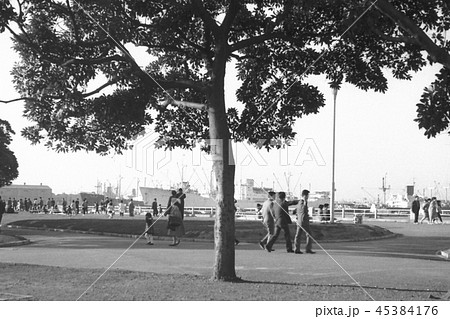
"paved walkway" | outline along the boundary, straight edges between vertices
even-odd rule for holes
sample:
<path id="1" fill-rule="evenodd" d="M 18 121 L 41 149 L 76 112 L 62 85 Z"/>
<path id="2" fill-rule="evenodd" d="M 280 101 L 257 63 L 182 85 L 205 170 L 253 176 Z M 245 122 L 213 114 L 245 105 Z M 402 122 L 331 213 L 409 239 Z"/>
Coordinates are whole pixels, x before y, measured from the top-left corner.
<path id="1" fill-rule="evenodd" d="M 397 238 L 362 242 L 328 243 L 320 247 L 314 243 L 315 255 L 304 255 L 286 254 L 282 241 L 274 247 L 276 251 L 269 253 L 262 251 L 256 243 L 242 243 L 236 247 L 236 269 L 238 276 L 246 280 L 270 282 L 296 282 L 312 284 L 363 286 L 374 286 L 388 288 L 436 291 L 442 293 L 450 289 L 450 271 L 448 261 L 438 256 L 437 251 L 447 249 L 450 245 L 450 225 L 414 225 L 409 223 L 381 222 L 372 222 L 404 236 Z M 183 273 L 211 276 L 214 259 L 214 248 L 212 243 L 183 242 L 177 247 L 169 247 L 167 241 L 156 241 L 155 246 L 147 246 L 144 240 L 139 240 L 130 248 L 135 239 L 104 236 L 86 235 L 62 232 L 52 232 L 29 230 L 14 230 L 14 232 L 31 240 L 31 245 L 0 248 L 0 262 L 22 263 L 91 269 L 106 269 L 114 263 L 113 269 L 120 269 L 168 274 Z M 128 249 L 126 253 L 120 257 Z"/>

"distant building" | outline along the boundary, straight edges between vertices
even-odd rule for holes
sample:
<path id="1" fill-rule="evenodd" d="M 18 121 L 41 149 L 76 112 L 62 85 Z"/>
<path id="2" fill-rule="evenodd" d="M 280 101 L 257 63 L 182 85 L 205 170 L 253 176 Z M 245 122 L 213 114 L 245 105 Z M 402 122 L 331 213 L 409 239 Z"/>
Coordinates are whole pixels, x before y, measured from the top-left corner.
<path id="1" fill-rule="evenodd" d="M 245 183 L 240 185 L 239 201 L 240 200 L 261 201 L 265 201 L 267 198 L 269 190 L 270 191 L 272 191 L 272 188 L 256 187 L 255 187 L 253 179 L 247 179 Z"/>
<path id="2" fill-rule="evenodd" d="M 31 200 L 42 197 L 45 201 L 46 199 L 54 197 L 52 190 L 49 186 L 43 185 L 17 185 L 11 184 L 13 185 L 5 186 L 0 188 L 0 195 L 3 199 L 14 198 L 18 199 L 31 198 Z"/>

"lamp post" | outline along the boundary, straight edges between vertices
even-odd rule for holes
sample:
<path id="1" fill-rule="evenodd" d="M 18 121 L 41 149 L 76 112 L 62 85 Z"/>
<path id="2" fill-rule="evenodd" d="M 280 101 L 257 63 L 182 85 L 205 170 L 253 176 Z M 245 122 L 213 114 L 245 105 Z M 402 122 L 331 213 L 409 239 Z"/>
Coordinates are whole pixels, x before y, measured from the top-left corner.
<path id="1" fill-rule="evenodd" d="M 331 187 L 330 210 L 330 223 L 334 223 L 335 207 L 335 137 L 336 115 L 336 103 L 337 93 L 339 89 L 339 84 L 335 83 L 332 83 L 331 86 L 333 94 L 333 120 L 332 143 L 332 180 Z"/>

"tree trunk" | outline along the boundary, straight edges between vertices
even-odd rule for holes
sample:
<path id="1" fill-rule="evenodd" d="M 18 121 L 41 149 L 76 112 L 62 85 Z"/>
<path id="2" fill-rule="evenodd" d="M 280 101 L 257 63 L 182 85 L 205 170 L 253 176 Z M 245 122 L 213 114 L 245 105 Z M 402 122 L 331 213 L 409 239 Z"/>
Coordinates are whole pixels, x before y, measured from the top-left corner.
<path id="1" fill-rule="evenodd" d="M 235 170 L 225 106 L 224 89 L 225 68 L 226 60 L 224 56 L 220 57 L 216 56 L 215 65 L 213 72 L 210 90 L 208 96 L 208 111 L 211 145 L 211 152 L 217 187 L 216 209 L 214 233 L 215 239 L 215 260 L 213 272 L 213 279 L 217 280 L 232 281 L 237 279 L 235 271 L 235 214 L 234 191 L 234 182 Z"/>

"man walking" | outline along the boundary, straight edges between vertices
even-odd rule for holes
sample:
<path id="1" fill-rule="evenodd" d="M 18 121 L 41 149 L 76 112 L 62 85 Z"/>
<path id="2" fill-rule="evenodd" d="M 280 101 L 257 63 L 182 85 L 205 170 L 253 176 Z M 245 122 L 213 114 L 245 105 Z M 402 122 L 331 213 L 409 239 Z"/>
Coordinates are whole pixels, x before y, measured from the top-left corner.
<path id="1" fill-rule="evenodd" d="M 413 200 L 411 209 L 414 215 L 414 224 L 418 224 L 418 218 L 420 209 L 420 205 L 419 198 L 416 194 L 414 201 Z"/>
<path id="2" fill-rule="evenodd" d="M 286 201 L 286 196 L 285 192 L 279 192 L 278 197 L 274 202 L 273 207 L 275 226 L 274 234 L 269 240 L 265 247 L 266 251 L 271 252 L 273 245 L 277 239 L 282 229 L 283 230 L 286 243 L 286 249 L 288 253 L 293 253 L 294 251 L 292 248 L 292 242 L 290 237 L 289 224 L 290 218 L 288 208 L 289 210 L 289 206 L 298 204 L 298 200 L 292 201 Z"/>
<path id="3" fill-rule="evenodd" d="M 423 207 L 424 215 L 422 219 L 421 219 L 419 223 L 422 224 L 424 220 L 427 220 L 430 224 L 429 208 L 431 200 L 432 199 L 428 198 L 424 200 L 426 201 L 425 202 Z"/>
<path id="4" fill-rule="evenodd" d="M 306 237 L 306 253 L 312 254 L 316 253 L 311 250 L 312 245 L 310 225 L 309 221 L 308 206 L 307 202 L 309 197 L 309 190 L 303 190 L 301 196 L 302 194 L 302 199 L 297 207 L 297 228 L 295 237 L 294 241 L 295 245 L 295 254 L 302 254 L 300 249 L 301 235 L 304 230 Z"/>
<path id="5" fill-rule="evenodd" d="M 269 190 L 268 194 L 268 198 L 263 204 L 261 210 L 262 217 L 263 221 L 262 221 L 267 230 L 267 234 L 260 240 L 259 244 L 262 249 L 265 249 L 266 245 L 274 234 L 274 225 L 273 208 L 275 197 L 275 192 Z"/>

